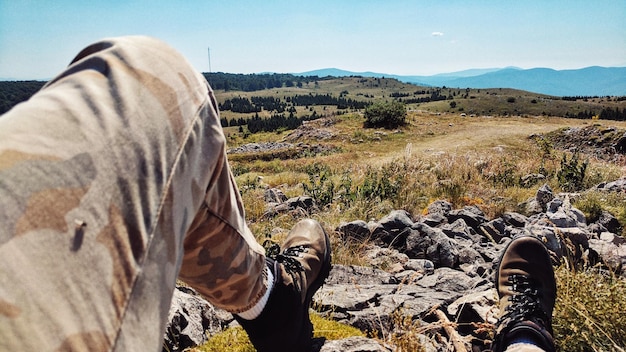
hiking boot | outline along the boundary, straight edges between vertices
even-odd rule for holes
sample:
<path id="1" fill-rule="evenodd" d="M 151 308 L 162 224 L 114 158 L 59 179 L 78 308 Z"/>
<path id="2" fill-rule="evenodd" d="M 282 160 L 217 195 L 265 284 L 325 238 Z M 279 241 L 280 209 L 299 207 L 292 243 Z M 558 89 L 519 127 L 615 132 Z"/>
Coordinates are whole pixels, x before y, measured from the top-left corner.
<path id="1" fill-rule="evenodd" d="M 556 297 L 556 284 L 552 264 L 547 250 L 543 243 L 535 237 L 524 236 L 513 239 L 506 247 L 501 257 L 496 273 L 496 286 L 500 299 L 500 316 L 496 325 L 496 334 L 493 345 L 493 352 L 501 352 L 513 341 L 521 337 L 532 341 L 546 351 L 555 351 L 551 319 Z"/>
<path id="2" fill-rule="evenodd" d="M 252 343 L 258 351 L 278 352 L 283 351 L 297 352 L 310 350 L 312 341 L 313 328 L 309 316 L 309 309 L 313 295 L 321 286 L 328 275 L 331 268 L 331 251 L 329 238 L 320 225 L 315 220 L 303 220 L 296 224 L 290 232 L 282 246 L 268 250 L 267 259 L 267 265 L 274 275 L 275 280 L 267 304 L 259 316 L 252 320 L 247 320 L 234 316 L 246 331 Z"/>

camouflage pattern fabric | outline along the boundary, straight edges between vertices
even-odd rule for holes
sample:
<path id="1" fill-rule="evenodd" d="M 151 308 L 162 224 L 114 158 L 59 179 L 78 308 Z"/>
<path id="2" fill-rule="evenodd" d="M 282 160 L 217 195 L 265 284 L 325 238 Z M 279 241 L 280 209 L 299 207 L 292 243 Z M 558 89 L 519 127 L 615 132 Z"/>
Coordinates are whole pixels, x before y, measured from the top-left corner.
<path id="1" fill-rule="evenodd" d="M 235 313 L 251 308 L 266 290 L 264 252 L 246 226 L 242 203 L 225 155 L 225 142 L 213 93 L 204 78 L 193 70 L 182 56 L 160 41 L 145 37 L 123 37 L 104 40 L 83 49 L 67 69 L 31 98 L 0 117 L 0 351 L 159 351 L 176 278 L 181 278 L 209 299 L 215 305 Z"/>

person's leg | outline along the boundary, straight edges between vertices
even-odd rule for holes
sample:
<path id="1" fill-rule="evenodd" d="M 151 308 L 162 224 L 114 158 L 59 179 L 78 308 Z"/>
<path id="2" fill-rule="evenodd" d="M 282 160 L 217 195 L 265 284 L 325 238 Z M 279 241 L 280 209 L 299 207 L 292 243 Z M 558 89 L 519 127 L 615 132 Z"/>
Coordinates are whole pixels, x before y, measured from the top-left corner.
<path id="1" fill-rule="evenodd" d="M 182 264 L 183 247 L 189 252 L 184 262 L 197 258 L 197 263 L 213 274 L 183 270 L 186 278 L 198 278 L 195 284 L 217 304 L 235 311 L 244 310 L 265 293 L 263 252 L 244 225 L 241 203 L 224 156 L 224 137 L 220 127 L 215 99 L 204 78 L 193 70 L 183 57 L 159 41 L 142 37 L 108 39 L 91 46 L 79 54 L 70 67 L 32 98 L 0 117 L 0 350 L 84 350 L 155 351 L 161 348 L 164 325 L 177 275 Z M 198 237 L 197 227 L 212 225 L 212 233 L 225 234 L 217 241 L 195 242 Z M 224 289 L 217 294 L 202 287 Z"/>
<path id="2" fill-rule="evenodd" d="M 508 351 L 555 351 L 552 333 L 552 313 L 556 298 L 556 283 L 550 257 L 545 245 L 537 238 L 529 236 L 523 236 L 512 239 L 503 252 L 496 273 L 496 286 L 500 299 L 500 315 L 497 323 L 493 349 L 495 352 Z"/>

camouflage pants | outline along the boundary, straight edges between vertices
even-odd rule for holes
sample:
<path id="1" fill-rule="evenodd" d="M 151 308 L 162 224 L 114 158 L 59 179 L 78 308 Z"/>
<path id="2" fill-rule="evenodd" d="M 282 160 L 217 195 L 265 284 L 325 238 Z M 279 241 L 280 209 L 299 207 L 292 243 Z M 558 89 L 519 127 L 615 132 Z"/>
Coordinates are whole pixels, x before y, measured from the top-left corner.
<path id="1" fill-rule="evenodd" d="M 126 37 L 101 41 L 83 50 L 67 69 L 29 100 L 0 117 L 0 351 L 90 350 L 141 351 L 160 351 L 165 322 L 177 277 L 190 284 L 217 306 L 233 312 L 240 312 L 251 307 L 266 290 L 263 250 L 246 226 L 242 204 L 225 156 L 225 142 L 213 93 L 203 77 L 194 71 L 183 57 L 161 42 L 146 37 Z"/>

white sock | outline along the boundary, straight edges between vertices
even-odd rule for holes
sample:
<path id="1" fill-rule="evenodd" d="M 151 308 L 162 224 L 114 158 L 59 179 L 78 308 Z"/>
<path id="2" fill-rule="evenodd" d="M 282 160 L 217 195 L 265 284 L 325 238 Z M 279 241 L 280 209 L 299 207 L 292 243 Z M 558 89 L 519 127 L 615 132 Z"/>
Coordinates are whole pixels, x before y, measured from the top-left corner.
<path id="1" fill-rule="evenodd" d="M 250 309 L 243 312 L 236 314 L 240 317 L 247 320 L 252 320 L 256 318 L 260 315 L 264 308 L 269 298 L 274 282 L 274 277 L 272 272 L 269 268 L 265 267 L 267 274 L 267 288 L 265 293 L 257 303 Z"/>

